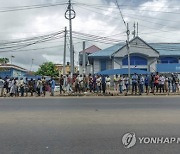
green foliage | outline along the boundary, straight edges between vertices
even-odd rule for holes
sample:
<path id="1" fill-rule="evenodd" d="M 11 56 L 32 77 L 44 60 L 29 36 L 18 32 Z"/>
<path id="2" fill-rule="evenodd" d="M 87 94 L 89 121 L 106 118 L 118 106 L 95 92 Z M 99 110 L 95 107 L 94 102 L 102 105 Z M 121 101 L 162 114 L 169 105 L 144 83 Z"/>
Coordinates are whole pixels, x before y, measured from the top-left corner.
<path id="1" fill-rule="evenodd" d="M 59 74 L 58 70 L 55 69 L 55 65 L 51 62 L 45 62 L 47 63 L 43 63 L 40 67 L 36 73 L 36 75 L 47 76 L 57 77 Z"/>
<path id="2" fill-rule="evenodd" d="M 6 64 L 10 61 L 9 60 L 8 58 L 0 58 L 0 64 Z"/>

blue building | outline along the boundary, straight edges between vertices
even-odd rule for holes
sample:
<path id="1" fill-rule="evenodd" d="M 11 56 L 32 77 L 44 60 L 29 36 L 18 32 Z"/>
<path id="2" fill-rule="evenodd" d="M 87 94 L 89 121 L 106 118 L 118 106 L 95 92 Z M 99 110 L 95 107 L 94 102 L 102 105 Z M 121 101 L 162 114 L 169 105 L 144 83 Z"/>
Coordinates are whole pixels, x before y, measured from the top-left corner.
<path id="1" fill-rule="evenodd" d="M 155 72 L 157 71 L 161 73 L 180 73 L 180 43 L 148 43 L 144 41 L 144 40 L 137 36 L 138 37 L 136 37 L 130 41 L 130 68 L 132 69 L 136 68 L 137 69 L 146 71 L 151 72 Z M 93 72 L 91 73 L 97 73 L 101 71 L 113 69 L 127 69 L 128 67 L 128 54 L 127 47 L 126 43 L 120 43 L 100 51 L 90 54 L 89 57 L 93 62 L 92 66 L 93 68 Z"/>
<path id="2" fill-rule="evenodd" d="M 1 64 L 0 67 L 0 76 L 1 78 L 5 78 L 6 76 L 11 77 L 20 77 L 18 78 L 23 77 L 24 77 L 24 76 L 27 72 L 27 70 L 21 67 L 15 65 L 7 64 Z"/>

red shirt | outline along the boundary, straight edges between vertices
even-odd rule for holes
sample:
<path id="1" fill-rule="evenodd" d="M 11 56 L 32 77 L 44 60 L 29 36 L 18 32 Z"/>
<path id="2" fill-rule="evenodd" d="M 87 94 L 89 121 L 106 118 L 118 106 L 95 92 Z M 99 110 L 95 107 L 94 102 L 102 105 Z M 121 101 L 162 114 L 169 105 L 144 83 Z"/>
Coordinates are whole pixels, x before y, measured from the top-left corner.
<path id="1" fill-rule="evenodd" d="M 158 85 L 159 81 L 159 75 L 156 75 L 155 78 L 155 83 L 157 83 Z"/>

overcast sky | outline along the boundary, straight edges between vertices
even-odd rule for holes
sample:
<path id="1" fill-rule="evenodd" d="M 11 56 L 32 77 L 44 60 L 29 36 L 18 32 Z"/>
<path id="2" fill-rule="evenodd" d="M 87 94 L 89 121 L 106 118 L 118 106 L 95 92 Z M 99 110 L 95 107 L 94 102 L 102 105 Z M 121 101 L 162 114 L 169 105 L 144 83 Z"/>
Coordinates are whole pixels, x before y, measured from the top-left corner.
<path id="1" fill-rule="evenodd" d="M 125 22 L 130 24 L 129 25 L 131 32 L 133 31 L 133 22 L 139 22 L 139 36 L 147 42 L 180 42 L 180 1 L 178 0 L 127 0 L 118 0 Z M 68 22 L 64 17 L 64 13 L 67 8 L 67 4 L 37 9 L 13 11 L 0 12 L 0 42 L 10 41 L 42 35 L 44 35 L 63 30 L 65 26 L 68 26 Z M 111 38 L 125 42 L 126 38 L 125 31 L 125 26 L 120 15 L 119 11 L 116 7 L 115 0 L 93 0 L 89 1 L 81 0 L 73 0 L 73 7 L 76 12 L 76 17 L 73 21 L 73 31 L 102 36 L 107 36 Z M 31 46 L 26 48 L 20 49 L 22 50 L 40 48 L 58 46 L 60 47 L 29 51 L 14 51 L 1 53 L 0 57 L 5 57 L 10 58 L 12 55 L 16 57 L 11 61 L 15 64 L 22 66 L 29 70 L 30 69 L 32 58 L 34 61 L 33 70 L 37 70 L 38 66 L 44 62 L 49 61 L 56 63 L 62 63 L 63 59 L 63 38 L 56 40 Z M 19 1 L 11 0 L 0 0 L 1 5 L 0 7 L 0 11 L 4 10 L 13 9 L 16 7 L 49 4 L 65 3 L 69 0 L 17 0 Z M 77 65 L 77 60 L 78 52 L 82 50 L 82 40 L 74 38 L 76 63 Z M 89 41 L 86 44 L 86 48 L 94 44 L 103 49 L 114 44 L 107 44 Z M 69 61 L 69 50 L 67 53 L 67 61 Z M 74 36 L 81 38 L 80 36 Z"/>

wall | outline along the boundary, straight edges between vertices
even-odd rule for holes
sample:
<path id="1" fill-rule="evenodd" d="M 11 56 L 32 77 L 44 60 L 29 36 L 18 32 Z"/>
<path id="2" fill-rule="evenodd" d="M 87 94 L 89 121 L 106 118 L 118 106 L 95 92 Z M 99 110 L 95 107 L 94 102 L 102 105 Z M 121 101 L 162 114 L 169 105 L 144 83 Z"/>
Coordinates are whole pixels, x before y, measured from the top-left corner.
<path id="1" fill-rule="evenodd" d="M 137 53 L 148 56 L 149 57 L 159 57 L 159 53 L 154 50 L 147 45 L 139 39 L 137 38 L 131 42 L 130 45 L 130 54 L 133 53 Z M 127 54 L 127 50 L 126 46 L 123 48 L 118 52 L 114 54 L 114 57 L 125 57 Z"/>

